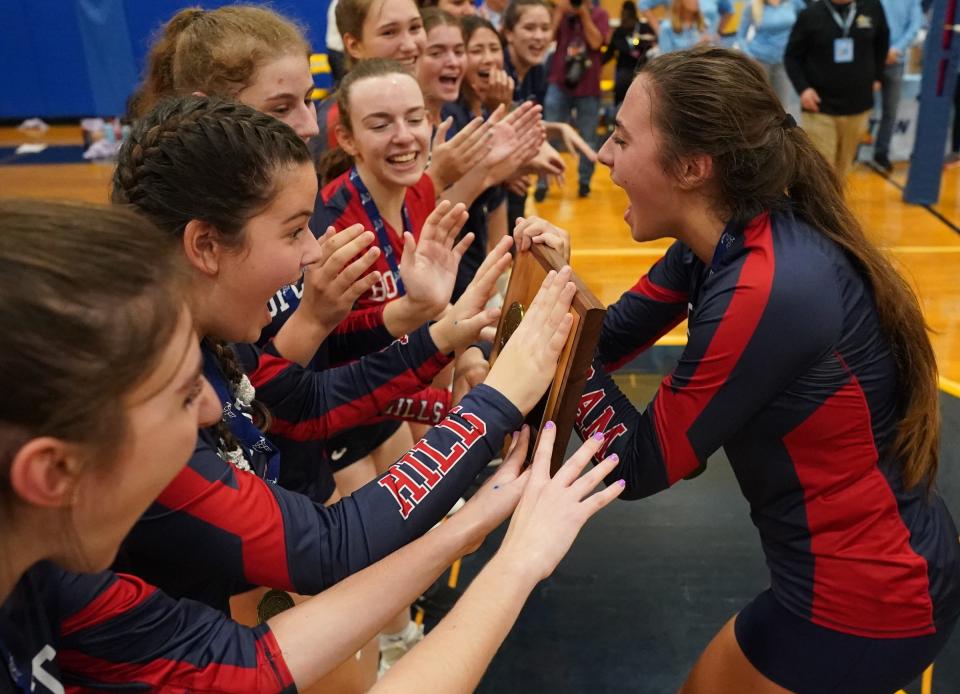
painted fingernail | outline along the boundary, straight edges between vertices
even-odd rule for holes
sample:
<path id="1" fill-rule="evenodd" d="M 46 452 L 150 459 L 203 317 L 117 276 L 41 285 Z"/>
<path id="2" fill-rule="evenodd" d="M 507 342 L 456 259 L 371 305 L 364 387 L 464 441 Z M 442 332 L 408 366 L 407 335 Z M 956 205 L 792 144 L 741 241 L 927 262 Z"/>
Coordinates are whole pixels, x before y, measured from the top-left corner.
<path id="1" fill-rule="evenodd" d="M 618 462 L 619 458 L 617 454 L 612 454 L 606 459 L 614 462 Z"/>
<path id="2" fill-rule="evenodd" d="M 621 488 L 625 488 L 625 484 L 626 484 L 624 479 L 621 479 L 616 482 Z"/>
<path id="3" fill-rule="evenodd" d="M 514 432 L 513 433 L 513 437 L 515 438 L 519 436 L 520 435 L 520 431 L 516 431 Z"/>
<path id="4" fill-rule="evenodd" d="M 592 439 L 595 441 L 600 442 L 604 440 L 604 434 L 601 432 L 597 432 L 592 435 Z"/>
<path id="5" fill-rule="evenodd" d="M 554 429 L 555 425 L 553 421 L 548 421 L 544 426 L 545 429 L 550 430 Z"/>

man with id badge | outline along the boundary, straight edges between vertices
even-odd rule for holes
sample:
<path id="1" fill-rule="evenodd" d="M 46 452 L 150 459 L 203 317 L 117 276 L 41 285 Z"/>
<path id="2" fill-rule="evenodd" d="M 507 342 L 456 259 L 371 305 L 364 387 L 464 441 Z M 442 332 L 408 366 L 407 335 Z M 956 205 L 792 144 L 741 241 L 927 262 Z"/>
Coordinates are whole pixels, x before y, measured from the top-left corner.
<path id="1" fill-rule="evenodd" d="M 869 116 L 873 106 L 873 92 L 882 83 L 889 44 L 889 31 L 883 8 L 878 0 L 823 0 L 812 3 L 799 14 L 789 39 L 784 58 L 784 63 L 789 77 L 800 97 L 802 111 L 802 125 L 818 149 L 834 166 L 841 180 L 845 178 L 856 155 L 857 147 L 866 131 Z"/>

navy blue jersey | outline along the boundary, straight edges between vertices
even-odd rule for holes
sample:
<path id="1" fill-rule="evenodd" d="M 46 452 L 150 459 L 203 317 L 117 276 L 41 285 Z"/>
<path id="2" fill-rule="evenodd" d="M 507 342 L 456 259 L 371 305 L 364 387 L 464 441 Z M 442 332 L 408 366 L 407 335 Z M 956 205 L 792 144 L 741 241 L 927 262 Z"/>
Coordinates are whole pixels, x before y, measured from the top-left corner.
<path id="1" fill-rule="evenodd" d="M 443 517 L 480 471 L 499 450 L 506 435 L 519 427 L 522 417 L 515 407 L 495 390 L 481 385 L 474 390 L 386 473 L 329 508 L 225 463 L 216 450 L 216 434 L 204 429 L 187 468 L 169 485 L 136 525 L 124 543 L 118 566 L 151 582 L 175 597 L 191 597 L 226 610 L 228 596 L 258 584 L 308 594 L 317 593 L 422 535 Z M 283 401 L 282 393 L 269 386 L 258 388 L 257 397 L 273 409 L 299 409 L 299 404 Z M 292 367 L 279 377 L 304 381 L 324 376 Z M 388 354 L 386 361 L 400 361 L 398 354 Z M 422 342 L 423 338 L 413 334 L 410 342 Z M 310 424 L 301 433 L 309 435 Z"/>
<path id="2" fill-rule="evenodd" d="M 676 242 L 641 281 L 608 309 L 595 362 L 576 416 L 582 437 L 601 430 L 607 437 L 602 456 L 616 451 L 622 461 L 607 480 L 626 479 L 624 498 L 639 498 L 665 489 L 705 464 L 707 457 L 723 446 L 750 506 L 771 573 L 772 592 L 787 609 L 819 625 L 859 636 L 899 638 L 932 633 L 960 613 L 960 551 L 956 528 L 941 498 L 919 486 L 906 491 L 901 482 L 901 464 L 893 445 L 899 417 L 897 371 L 892 349 L 880 326 L 869 284 L 837 245 L 789 213 L 759 216 L 742 230 L 727 228 L 712 266 L 704 264 L 683 244 Z M 606 373 L 646 346 L 686 316 L 689 322 L 688 342 L 674 372 L 666 377 L 646 410 L 638 413 Z"/>
<path id="3" fill-rule="evenodd" d="M 515 81 L 514 98 L 515 103 L 531 100 L 540 105 L 544 105 L 548 82 L 547 78 L 548 74 L 546 66 L 542 64 L 531 66 L 521 81 L 517 71 L 510 60 L 509 51 L 505 50 L 503 54 L 505 72 Z"/>
<path id="4" fill-rule="evenodd" d="M 13 660 L 0 669 L 0 692 L 17 691 L 16 681 L 37 694 L 94 689 L 121 689 L 125 691 L 153 691 L 292 692 L 296 689 L 274 636 L 266 625 L 248 629 L 230 620 L 222 613 L 193 601 L 177 601 L 132 576 L 109 573 L 83 575 L 66 572 L 48 561 L 35 564 L 20 580 L 0 608 L 0 640 Z"/>

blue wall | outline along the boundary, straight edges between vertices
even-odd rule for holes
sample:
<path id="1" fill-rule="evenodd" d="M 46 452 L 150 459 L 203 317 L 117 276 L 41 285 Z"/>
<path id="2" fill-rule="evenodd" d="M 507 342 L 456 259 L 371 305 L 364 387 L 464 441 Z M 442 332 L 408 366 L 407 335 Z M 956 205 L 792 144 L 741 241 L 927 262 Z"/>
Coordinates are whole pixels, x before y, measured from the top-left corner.
<path id="1" fill-rule="evenodd" d="M 183 7 L 199 5 L 209 10 L 229 3 L 214 0 L 190 3 L 186 0 L 0 0 L 0 119 L 17 119 L 38 116 L 48 118 L 69 118 L 95 115 L 110 116 L 122 114 L 128 96 L 137 85 L 152 35 L 176 12 Z M 295 20 L 308 29 L 308 39 L 316 52 L 324 49 L 327 0 L 275 0 L 270 7 Z"/>

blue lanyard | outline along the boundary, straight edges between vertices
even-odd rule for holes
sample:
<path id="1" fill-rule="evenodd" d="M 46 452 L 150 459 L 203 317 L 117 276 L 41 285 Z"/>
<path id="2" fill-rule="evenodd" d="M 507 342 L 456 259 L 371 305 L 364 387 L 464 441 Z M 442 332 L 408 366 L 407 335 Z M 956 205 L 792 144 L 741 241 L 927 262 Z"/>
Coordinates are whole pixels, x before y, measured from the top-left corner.
<path id="1" fill-rule="evenodd" d="M 846 38 L 854 21 L 857 11 L 856 1 L 852 3 L 849 11 L 845 20 L 841 20 L 838 12 L 834 9 L 829 0 L 824 0 L 824 3 L 827 9 L 842 32 L 842 36 Z"/>
<path id="2" fill-rule="evenodd" d="M 11 679 L 19 690 L 23 692 L 28 693 L 32 691 L 32 676 L 29 670 L 25 671 L 18 666 L 12 655 L 1 640 L 0 642 L 0 657 L 2 657 L 4 666 L 7 670 Z"/>
<path id="3" fill-rule="evenodd" d="M 207 349 L 203 349 L 203 374 L 211 384 L 223 405 L 223 415 L 230 429 L 244 448 L 244 453 L 255 473 L 257 469 L 253 455 L 261 459 L 266 458 L 266 464 L 260 474 L 265 481 L 276 484 L 279 476 L 280 462 L 280 452 L 267 440 L 263 434 L 253 423 L 252 418 L 239 407 L 221 372 L 215 356 Z"/>
<path id="4" fill-rule="evenodd" d="M 355 165 L 350 169 L 349 178 L 351 182 L 357 190 L 364 210 L 370 220 L 378 239 L 379 244 L 390 269 L 394 276 L 399 296 L 405 295 L 405 289 L 400 274 L 395 252 L 381 215 L 367 188 L 359 176 Z M 405 229 L 400 231 L 401 235 L 404 230 L 416 233 L 409 221 L 405 203 L 401 209 L 402 221 Z"/>
<path id="5" fill-rule="evenodd" d="M 722 265 L 725 257 L 736 240 L 737 237 L 730 231 L 724 230 L 715 249 L 710 268 L 710 272 L 717 272 Z"/>

